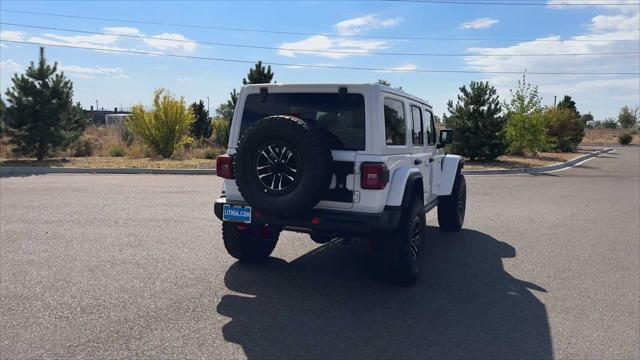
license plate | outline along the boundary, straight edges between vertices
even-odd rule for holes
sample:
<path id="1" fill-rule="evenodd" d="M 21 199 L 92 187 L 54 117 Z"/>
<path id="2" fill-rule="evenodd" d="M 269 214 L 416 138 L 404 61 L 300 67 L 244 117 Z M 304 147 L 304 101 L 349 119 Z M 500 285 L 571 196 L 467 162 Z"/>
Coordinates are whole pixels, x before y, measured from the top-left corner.
<path id="1" fill-rule="evenodd" d="M 251 223 L 251 206 L 242 206 L 226 204 L 223 207 L 223 220 L 226 221 L 234 222 Z"/>

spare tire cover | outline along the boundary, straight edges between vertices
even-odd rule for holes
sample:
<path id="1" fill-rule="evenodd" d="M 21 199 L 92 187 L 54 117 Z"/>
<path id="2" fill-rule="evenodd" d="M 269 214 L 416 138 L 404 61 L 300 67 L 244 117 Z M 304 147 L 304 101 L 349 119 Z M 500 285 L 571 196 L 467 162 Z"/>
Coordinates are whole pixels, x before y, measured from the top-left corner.
<path id="1" fill-rule="evenodd" d="M 287 216 L 298 215 L 310 209 L 318 203 L 330 184 L 332 176 L 331 166 L 332 160 L 331 152 L 322 134 L 312 123 L 293 116 L 277 115 L 264 118 L 246 132 L 238 144 L 234 158 L 234 173 L 238 189 L 246 201 L 257 210 L 269 215 Z"/>

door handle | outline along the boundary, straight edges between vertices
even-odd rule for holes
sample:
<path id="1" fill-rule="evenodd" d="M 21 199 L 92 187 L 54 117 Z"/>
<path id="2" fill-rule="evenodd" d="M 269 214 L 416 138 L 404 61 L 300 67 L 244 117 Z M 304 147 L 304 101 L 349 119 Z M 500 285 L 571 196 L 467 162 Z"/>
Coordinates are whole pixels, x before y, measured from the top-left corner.
<path id="1" fill-rule="evenodd" d="M 429 158 L 429 163 L 432 163 L 434 160 L 434 158 Z"/>
<path id="2" fill-rule="evenodd" d="M 415 165 L 419 165 L 423 163 L 423 161 L 419 159 L 415 159 L 414 162 Z"/>

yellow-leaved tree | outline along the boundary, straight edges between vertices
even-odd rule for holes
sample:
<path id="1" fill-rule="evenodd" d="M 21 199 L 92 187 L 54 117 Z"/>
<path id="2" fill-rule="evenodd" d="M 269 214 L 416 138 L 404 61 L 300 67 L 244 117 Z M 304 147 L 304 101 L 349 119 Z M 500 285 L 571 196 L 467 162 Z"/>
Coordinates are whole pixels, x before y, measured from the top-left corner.
<path id="1" fill-rule="evenodd" d="M 177 99 L 165 89 L 157 89 L 154 94 L 153 107 L 148 111 L 141 105 L 137 105 L 132 108 L 132 113 L 126 120 L 125 124 L 129 130 L 141 139 L 161 156 L 165 158 L 170 157 L 177 148 L 191 141 L 189 134 L 194 119 L 194 115 L 186 105 L 184 98 Z"/>

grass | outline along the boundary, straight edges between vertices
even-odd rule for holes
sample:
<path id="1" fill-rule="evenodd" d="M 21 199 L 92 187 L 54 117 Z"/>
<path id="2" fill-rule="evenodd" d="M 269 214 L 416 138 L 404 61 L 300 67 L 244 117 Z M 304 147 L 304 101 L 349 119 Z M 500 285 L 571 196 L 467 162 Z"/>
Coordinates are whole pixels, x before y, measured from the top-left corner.
<path id="1" fill-rule="evenodd" d="M 633 132 L 629 129 L 585 129 L 585 135 L 582 141 L 582 144 L 600 145 L 618 145 L 618 136 L 623 133 L 628 132 Z M 638 135 L 636 130 L 636 134 L 633 137 L 631 144 L 640 144 L 640 135 Z"/>
<path id="2" fill-rule="evenodd" d="M 33 166 L 83 168 L 168 168 L 211 169 L 215 168 L 215 159 L 197 158 L 184 159 L 180 158 L 172 159 L 150 158 L 110 157 L 95 157 L 75 157 L 47 159 L 41 162 L 34 159 L 0 159 L 0 166 Z M 466 161 L 465 168 L 469 170 L 492 169 L 503 169 L 524 168 L 545 166 L 567 161 L 587 153 L 593 149 L 582 148 L 576 153 L 541 153 L 534 157 L 502 156 L 494 161 Z"/>
<path id="3" fill-rule="evenodd" d="M 207 159 L 170 159 L 148 158 L 110 157 L 70 157 L 68 158 L 57 158 L 47 159 L 41 162 L 34 159 L 0 159 L 0 167 L 5 166 L 38 166 L 53 167 L 86 168 L 184 168 L 211 169 L 215 167 L 215 160 Z"/>

